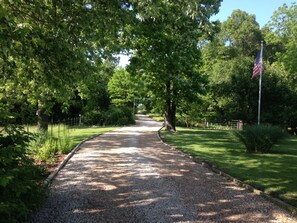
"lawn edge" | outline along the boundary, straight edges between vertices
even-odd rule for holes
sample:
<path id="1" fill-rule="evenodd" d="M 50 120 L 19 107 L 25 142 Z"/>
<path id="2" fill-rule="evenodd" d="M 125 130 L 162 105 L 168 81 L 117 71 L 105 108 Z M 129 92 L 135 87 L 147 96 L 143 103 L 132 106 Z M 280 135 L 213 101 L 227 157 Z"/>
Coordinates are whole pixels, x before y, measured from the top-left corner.
<path id="1" fill-rule="evenodd" d="M 89 140 L 91 140 L 103 134 L 104 133 L 100 133 L 92 136 L 82 141 L 78 144 L 67 154 L 63 160 L 48 177 L 44 180 L 43 185 L 43 186 L 48 187 L 53 180 L 59 172 L 66 164 L 69 160 L 80 148 L 82 144 Z"/>
<path id="2" fill-rule="evenodd" d="M 250 185 L 226 173 L 219 169 L 208 161 L 195 157 L 192 156 L 183 152 L 175 146 L 169 144 L 165 142 L 163 137 L 161 135 L 161 131 L 164 127 L 163 125 L 157 132 L 158 137 L 161 142 L 168 147 L 177 151 L 185 156 L 186 156 L 194 162 L 197 163 L 206 168 L 217 174 L 218 174 L 242 187 L 243 187 L 249 191 L 254 193 L 275 204 L 291 213 L 293 215 L 297 215 L 297 207 L 295 207 L 278 198 L 273 197 L 270 195 L 261 190 L 257 189 Z"/>

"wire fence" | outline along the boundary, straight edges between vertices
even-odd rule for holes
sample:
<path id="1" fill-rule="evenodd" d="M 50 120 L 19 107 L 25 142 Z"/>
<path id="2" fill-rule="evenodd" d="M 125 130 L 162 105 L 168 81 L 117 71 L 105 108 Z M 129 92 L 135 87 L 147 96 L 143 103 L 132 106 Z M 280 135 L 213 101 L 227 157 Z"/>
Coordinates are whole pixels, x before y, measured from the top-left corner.
<path id="1" fill-rule="evenodd" d="M 206 128 L 215 129 L 242 129 L 243 127 L 243 121 L 241 120 L 232 120 L 230 121 L 226 121 L 210 122 L 205 122 L 205 126 Z"/>
<path id="2" fill-rule="evenodd" d="M 78 116 L 80 117 L 61 119 L 55 119 L 57 120 L 51 119 L 48 123 L 48 131 L 51 135 L 52 134 L 54 133 L 59 135 L 65 133 L 66 129 L 68 132 L 69 130 L 78 128 L 83 125 L 83 118 L 82 116 Z M 27 132 L 35 133 L 39 131 L 38 124 L 38 123 L 34 124 L 22 124 L 22 125 Z M 8 122 L 0 121 L 0 128 L 2 128 L 8 124 L 10 124 Z"/>

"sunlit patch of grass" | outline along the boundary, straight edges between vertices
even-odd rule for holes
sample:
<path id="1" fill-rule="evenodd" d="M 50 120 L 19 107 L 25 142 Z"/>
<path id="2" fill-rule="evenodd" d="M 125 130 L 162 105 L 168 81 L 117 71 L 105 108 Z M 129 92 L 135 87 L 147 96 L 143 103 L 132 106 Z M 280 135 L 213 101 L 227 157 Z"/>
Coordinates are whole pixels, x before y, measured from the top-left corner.
<path id="1" fill-rule="evenodd" d="M 155 113 L 151 113 L 147 114 L 149 117 L 156 121 L 164 121 L 164 117 L 159 114 Z"/>
<path id="2" fill-rule="evenodd" d="M 177 132 L 161 132 L 167 142 L 179 148 L 186 153 L 190 154 L 201 159 L 205 159 L 227 173 L 247 183 L 272 195 L 284 200 L 297 207 L 297 136 L 288 136 L 272 148 L 270 153 L 266 154 L 254 154 L 246 153 L 244 148 L 237 140 L 232 133 L 232 131 L 224 130 L 211 130 L 197 129 L 179 128 Z"/>

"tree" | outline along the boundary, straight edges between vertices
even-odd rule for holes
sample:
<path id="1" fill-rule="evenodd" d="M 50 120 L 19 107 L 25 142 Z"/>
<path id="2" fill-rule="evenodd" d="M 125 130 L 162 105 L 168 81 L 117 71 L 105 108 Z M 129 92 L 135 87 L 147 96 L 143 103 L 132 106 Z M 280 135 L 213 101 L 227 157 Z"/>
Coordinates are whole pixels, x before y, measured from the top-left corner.
<path id="1" fill-rule="evenodd" d="M 282 107 L 283 114 L 286 124 L 292 127 L 297 127 L 296 108 L 297 86 L 296 70 L 297 70 L 296 62 L 297 54 L 297 47 L 296 43 L 297 39 L 297 30 L 296 26 L 297 18 L 297 7 L 296 3 L 292 3 L 290 7 L 285 4 L 276 11 L 272 17 L 266 28 L 265 39 L 268 47 L 274 46 L 276 50 L 272 51 L 271 55 L 274 59 L 271 63 L 270 71 L 277 77 L 279 81 L 283 82 L 282 92 L 286 92 L 287 98 L 279 103 Z"/>
<path id="2" fill-rule="evenodd" d="M 283 50 L 275 53 L 279 62 L 284 64 L 285 68 L 290 74 L 290 79 L 294 81 L 296 87 L 297 77 L 296 79 L 297 63 L 297 29 L 296 25 L 297 19 L 297 5 L 294 3 L 289 7 L 285 4 L 276 11 L 272 17 L 268 25 L 270 30 L 266 36 L 266 40 L 268 44 L 279 44 L 283 46 Z"/>
<path id="3" fill-rule="evenodd" d="M 118 42 L 119 30 L 130 9 L 122 1 L 114 0 L 105 3 L 91 2 L 87 4 L 83 1 L 70 1 L 44 0 L 40 1 L 34 0 L 29 2 L 24 0 L 16 1 L 1 0 L 0 16 L 1 28 L 1 36 L 0 69 L 2 73 L 1 80 L 1 101 L 10 101 L 22 96 L 33 104 L 38 104 L 38 111 L 42 130 L 47 128 L 46 120 L 54 101 L 62 103 L 66 108 L 71 98 L 75 96 L 78 84 L 84 77 L 92 73 L 97 65 L 96 61 L 102 61 L 112 56 L 112 53 L 119 51 Z"/>
<path id="4" fill-rule="evenodd" d="M 235 10 L 227 20 L 222 24 L 222 28 L 221 33 L 223 39 L 226 44 L 230 44 L 230 46 L 236 48 L 241 55 L 249 56 L 257 54 L 258 49 L 257 47 L 262 39 L 261 32 L 259 28 L 259 24 L 256 22 L 255 15 L 250 15 L 246 12 L 239 10 Z"/>
<path id="5" fill-rule="evenodd" d="M 220 60 L 215 63 L 213 67 L 209 72 L 209 88 L 210 86 L 209 96 L 212 100 L 209 111 L 215 112 L 215 116 L 214 119 L 225 120 L 240 119 L 246 121 L 252 121 L 256 117 L 258 92 L 257 83 L 250 80 L 253 62 L 251 58 L 239 56 L 239 57 L 227 60 Z"/>
<path id="6" fill-rule="evenodd" d="M 107 110 L 111 102 L 110 97 L 108 91 L 108 83 L 112 77 L 115 69 L 115 64 L 109 60 L 105 60 L 102 64 L 96 66 L 97 69 L 82 80 L 80 82 L 78 86 L 78 90 L 81 102 L 83 106 L 83 113 L 90 111 Z"/>
<path id="7" fill-rule="evenodd" d="M 133 50 L 133 55 L 129 69 L 141 76 L 148 85 L 148 87 L 156 101 L 162 107 L 165 114 L 165 124 L 167 130 L 175 130 L 176 120 L 176 111 L 180 101 L 183 100 L 191 101 L 195 99 L 198 93 L 203 91 L 204 78 L 199 71 L 199 67 L 201 63 L 201 54 L 198 46 L 202 39 L 204 39 L 213 32 L 213 25 L 209 20 L 210 16 L 218 11 L 221 0 L 211 1 L 203 1 L 199 3 L 196 1 L 189 0 L 185 1 L 163 1 L 159 2 L 133 1 L 133 9 L 135 12 L 135 26 L 127 26 L 123 33 L 123 37 Z"/>
<path id="8" fill-rule="evenodd" d="M 255 20 L 254 16 L 251 16 L 244 12 L 238 10 L 233 12 L 226 22 L 222 23 L 221 32 L 215 36 L 215 41 L 207 44 L 203 47 L 204 72 L 208 74 L 209 80 L 209 87 L 208 98 L 211 99 L 209 105 L 208 112 L 212 114 L 212 119 L 221 120 L 240 119 L 246 122 L 253 122 L 257 119 L 258 101 L 258 80 L 251 81 L 250 79 L 256 54 L 260 49 L 259 44 L 261 35 L 265 36 L 265 40 L 269 40 L 269 38 L 273 33 L 265 28 L 261 32 L 258 25 Z M 278 65 L 277 57 L 273 56 L 273 52 L 279 52 L 283 49 L 281 44 L 269 43 L 264 45 L 264 71 L 262 83 L 262 94 L 261 117 L 262 122 L 281 124 L 292 122 L 292 116 L 287 113 L 294 114 L 291 109 L 293 104 L 292 97 L 294 95 L 288 84 L 289 82 L 283 79 L 288 73 Z M 267 45 L 268 51 L 265 50 Z"/>
<path id="9" fill-rule="evenodd" d="M 118 68 L 114 73 L 108 84 L 108 90 L 113 104 L 118 105 L 133 107 L 134 99 L 140 97 L 142 89 L 141 86 L 141 82 L 134 76 L 133 76 L 127 71 L 123 68 Z"/>

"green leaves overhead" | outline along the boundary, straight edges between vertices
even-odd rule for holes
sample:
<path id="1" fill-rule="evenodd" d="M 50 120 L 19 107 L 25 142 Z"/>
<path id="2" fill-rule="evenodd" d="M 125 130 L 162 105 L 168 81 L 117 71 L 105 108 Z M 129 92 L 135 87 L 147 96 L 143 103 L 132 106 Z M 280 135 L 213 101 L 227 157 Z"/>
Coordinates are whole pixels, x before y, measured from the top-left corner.
<path id="1" fill-rule="evenodd" d="M 66 105 L 73 96 L 79 82 L 95 71 L 100 62 L 112 56 L 114 52 L 119 51 L 118 32 L 123 24 L 123 22 L 120 18 L 124 19 L 128 17 L 123 14 L 127 9 L 122 8 L 119 1 L 107 1 L 106 3 L 95 1 L 90 3 L 93 7 L 86 7 L 86 1 L 72 1 L 68 0 L 62 1 L 53 0 L 49 1 L 18 1 L 0 0 L 0 21 L 1 25 L 0 32 L 0 78 L 2 98 L 4 97 L 6 101 L 14 98 L 18 100 L 14 95 L 25 95 L 22 99 L 41 106 L 50 107 L 50 102 L 54 100 L 65 104 Z"/>

